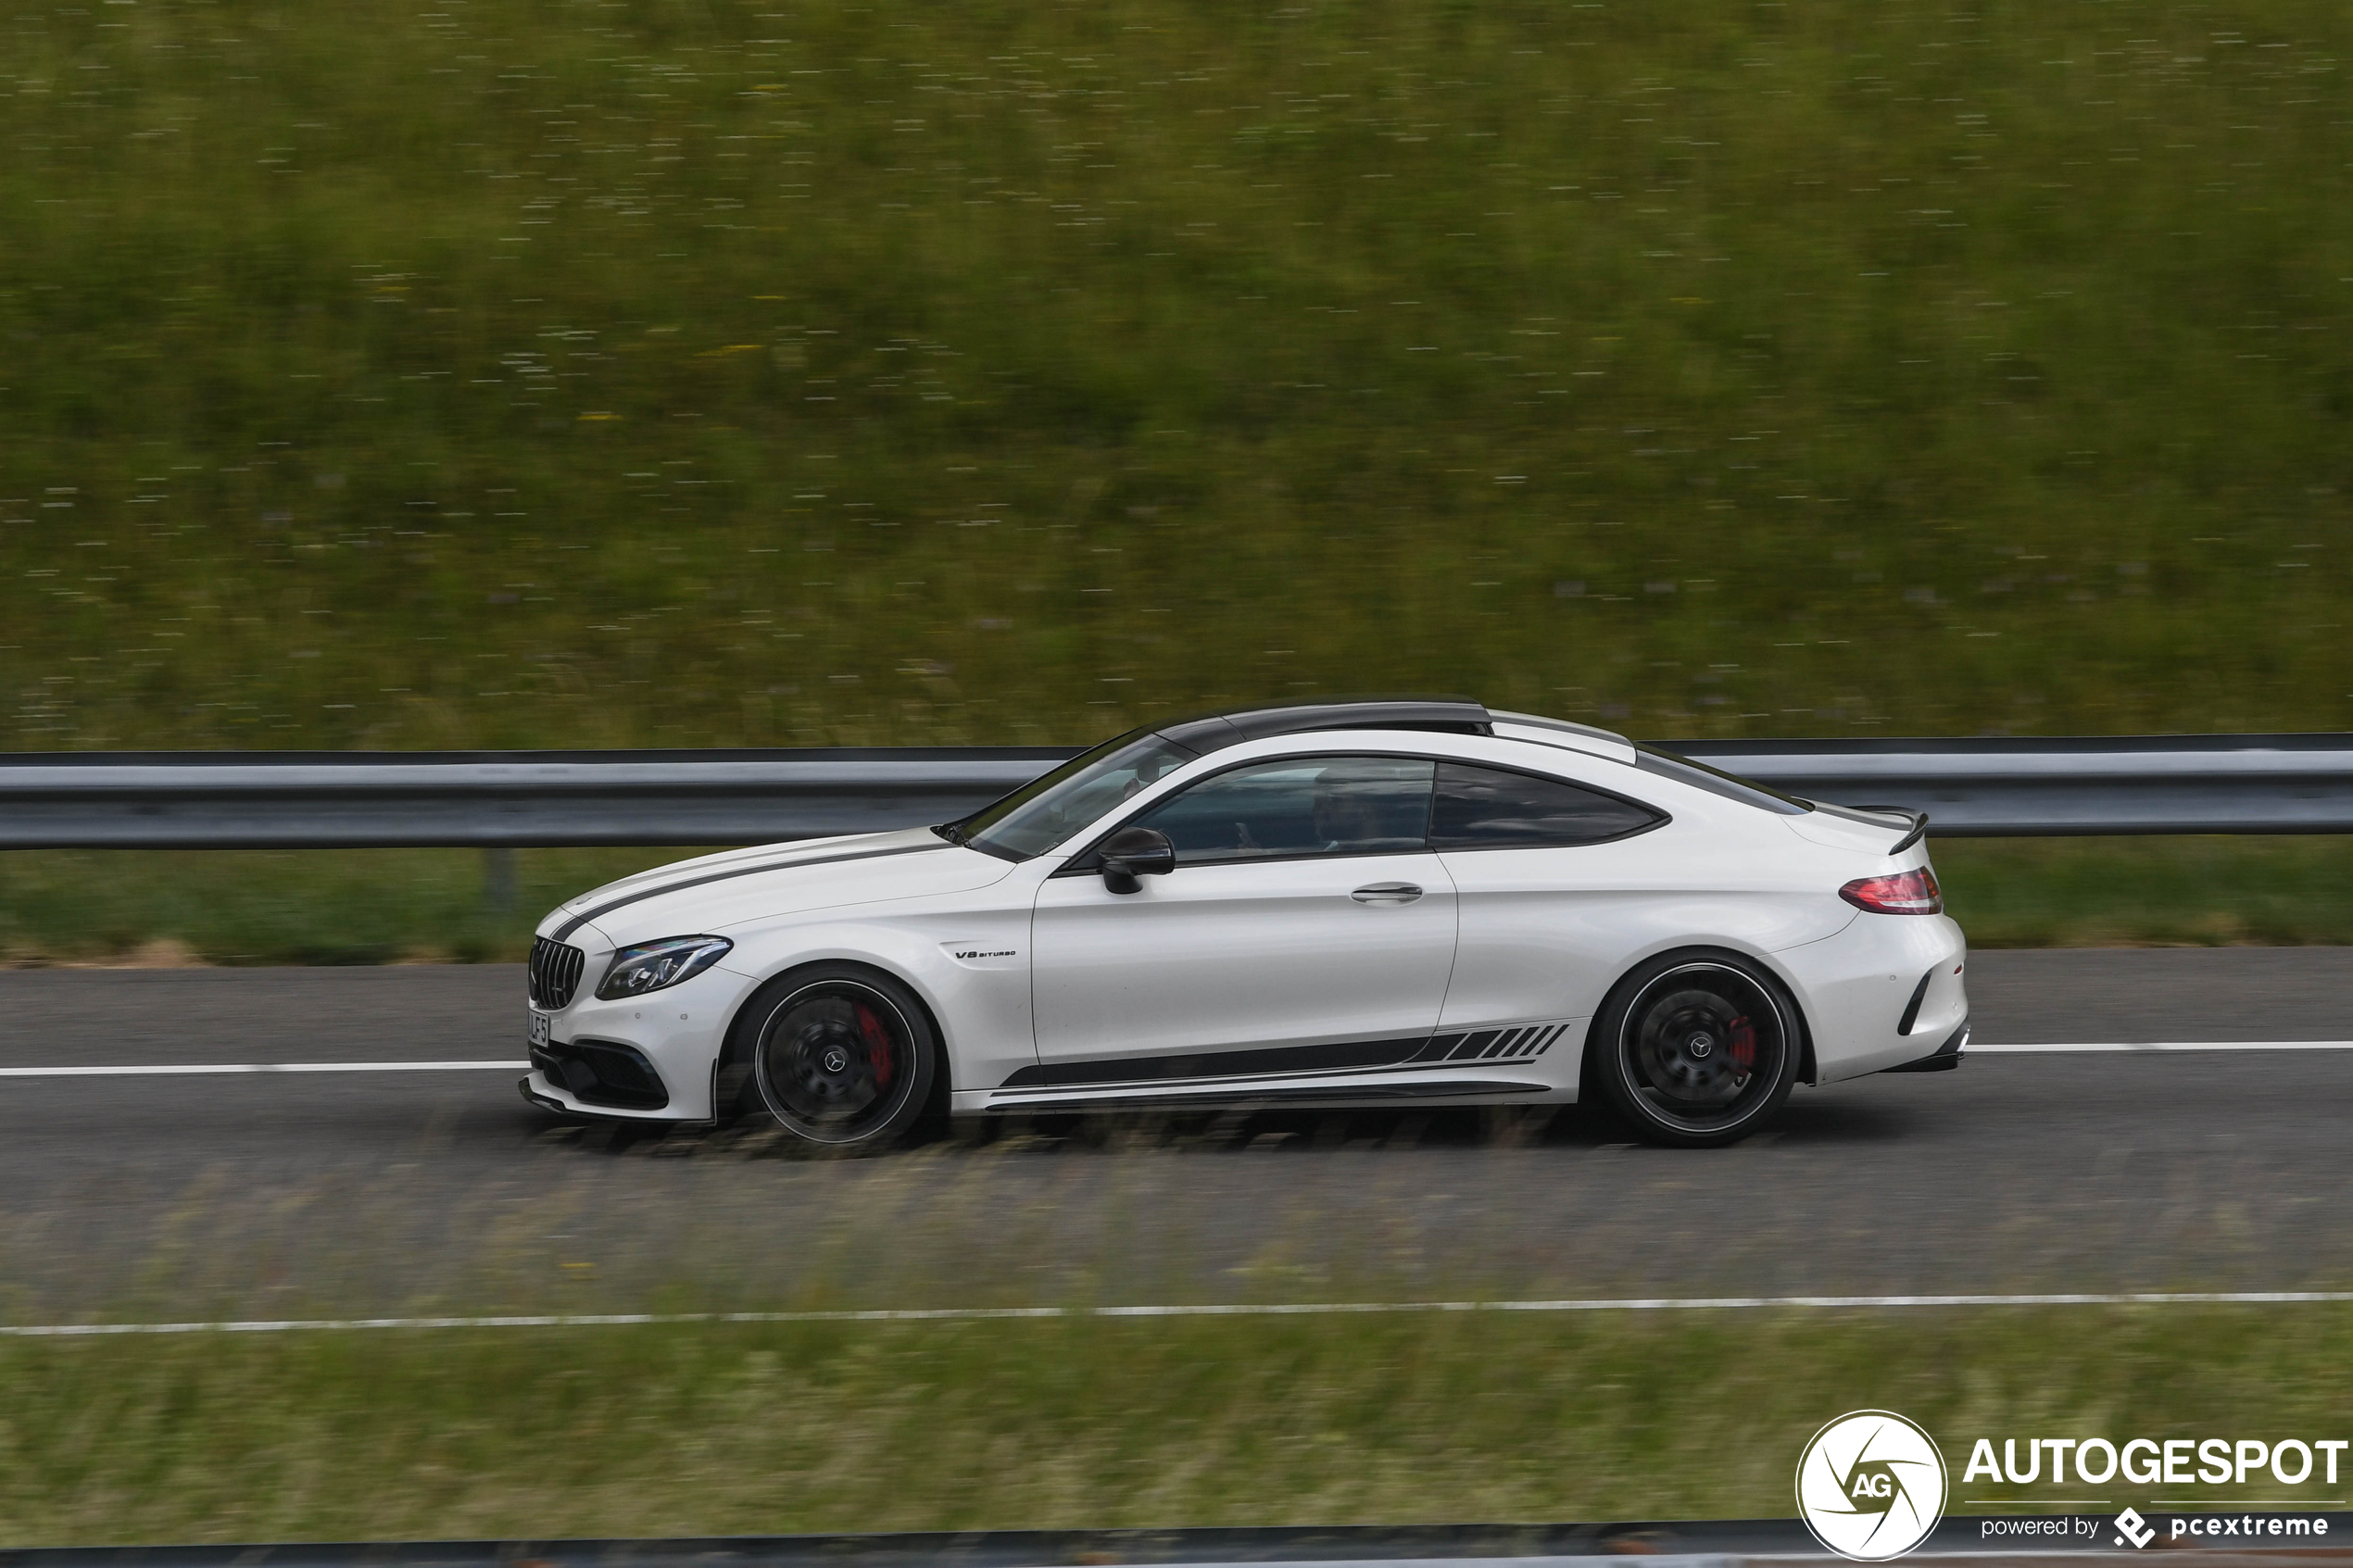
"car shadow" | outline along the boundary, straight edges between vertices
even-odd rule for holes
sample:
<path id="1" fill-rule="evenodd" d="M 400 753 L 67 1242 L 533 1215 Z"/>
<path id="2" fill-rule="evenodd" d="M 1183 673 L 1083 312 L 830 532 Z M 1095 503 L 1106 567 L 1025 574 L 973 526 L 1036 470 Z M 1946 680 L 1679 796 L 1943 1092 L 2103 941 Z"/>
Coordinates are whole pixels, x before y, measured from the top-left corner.
<path id="1" fill-rule="evenodd" d="M 1655 1148 L 1604 1106 L 1328 1110 L 1239 1107 L 1199 1112 L 1104 1112 L 971 1118 L 927 1125 L 897 1147 L 897 1151 L 950 1160 L 971 1156 L 1087 1158 L 1135 1153 L 1322 1153 L 1416 1149 L 1552 1149 L 1592 1152 Z M 617 1156 L 781 1160 L 826 1159 L 828 1153 L 803 1146 L 760 1115 L 720 1127 L 673 1127 L 643 1123 L 561 1122 L 518 1107 L 532 1143 Z M 1760 1133 L 1721 1150 L 1657 1150 L 1685 1155 L 1772 1148 L 1884 1144 L 1920 1135 L 1924 1117 L 1911 1107 L 1857 1098 L 1796 1097 Z"/>

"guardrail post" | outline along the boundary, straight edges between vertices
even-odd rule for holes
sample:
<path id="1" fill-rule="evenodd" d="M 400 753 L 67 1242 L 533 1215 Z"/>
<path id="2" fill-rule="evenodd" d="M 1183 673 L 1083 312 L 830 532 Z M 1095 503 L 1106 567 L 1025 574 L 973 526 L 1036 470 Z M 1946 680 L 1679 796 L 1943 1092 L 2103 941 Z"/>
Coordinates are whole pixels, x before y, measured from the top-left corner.
<path id="1" fill-rule="evenodd" d="M 503 913 L 511 911 L 517 900 L 517 877 L 515 850 L 510 846 L 490 846 L 483 850 L 483 896 L 485 908 L 493 912 Z"/>

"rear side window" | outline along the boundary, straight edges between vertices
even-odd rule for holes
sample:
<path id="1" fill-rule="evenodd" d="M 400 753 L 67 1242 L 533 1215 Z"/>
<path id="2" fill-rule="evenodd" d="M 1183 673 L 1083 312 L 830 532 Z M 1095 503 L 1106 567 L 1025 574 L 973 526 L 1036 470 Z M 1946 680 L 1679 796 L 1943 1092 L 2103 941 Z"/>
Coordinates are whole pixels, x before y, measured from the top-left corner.
<path id="1" fill-rule="evenodd" d="M 1642 832 L 1666 820 L 1665 814 L 1637 803 L 1554 779 L 1446 761 L 1438 766 L 1431 827 L 1431 847 L 1437 850 L 1570 846 L 1605 841 Z"/>

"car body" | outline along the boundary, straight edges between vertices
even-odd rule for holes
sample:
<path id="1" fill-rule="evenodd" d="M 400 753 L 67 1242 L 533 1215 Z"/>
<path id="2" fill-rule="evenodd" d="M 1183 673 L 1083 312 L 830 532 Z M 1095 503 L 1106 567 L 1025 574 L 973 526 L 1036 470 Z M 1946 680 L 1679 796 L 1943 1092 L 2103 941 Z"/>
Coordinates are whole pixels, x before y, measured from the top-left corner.
<path id="1" fill-rule="evenodd" d="M 1331 1107 L 1560 1104 L 1602 1086 L 1644 1134 L 1672 1143 L 1719 1143 L 1755 1130 L 1794 1085 L 1957 1065 L 1967 1038 L 1964 938 L 1937 898 L 1918 816 L 1795 801 L 1600 730 L 1453 701 L 1400 700 L 1238 710 L 1129 733 L 957 824 L 755 847 L 663 866 L 569 900 L 540 923 L 531 966 L 532 1102 L 568 1115 L 692 1123 L 762 1107 L 813 1142 L 887 1141 L 924 1110 L 974 1115 L 1238 1105 Z"/>

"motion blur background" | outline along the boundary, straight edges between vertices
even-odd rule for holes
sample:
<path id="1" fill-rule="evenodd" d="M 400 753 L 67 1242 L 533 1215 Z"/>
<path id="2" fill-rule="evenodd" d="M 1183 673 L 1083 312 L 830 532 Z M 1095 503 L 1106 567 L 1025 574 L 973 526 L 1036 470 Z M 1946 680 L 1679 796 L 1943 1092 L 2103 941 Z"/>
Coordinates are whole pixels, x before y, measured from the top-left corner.
<path id="1" fill-rule="evenodd" d="M 1400 3 L 740 4 L 651 0 L 352 0 L 333 6 L 111 0 L 19 9 L 0 27 L 0 667 L 13 748 L 582 746 L 1084 741 L 1174 709 L 1298 694 L 1446 688 L 1651 735 L 2082 733 L 2343 728 L 2353 722 L 2345 654 L 2353 205 L 2347 200 L 2349 12 L 2331 4 Z"/>
<path id="2" fill-rule="evenodd" d="M 2317 730 L 2353 726 L 2346 527 L 2353 398 L 2350 12 L 2331 4 L 1396 3 L 746 4 L 654 0 L 355 0 L 333 6 L 116 0 L 18 10 L 0 46 L 0 749 L 407 748 L 1081 743 L 1186 708 L 1361 690 L 1453 690 L 1654 737 Z M 241 962 L 515 956 L 522 937 L 468 856 L 144 857 L 43 853 L 0 862 L 0 949 L 20 960 L 135 952 Z M 2347 940 L 2353 929 L 2353 844 L 1944 845 L 1954 905 L 1980 943 Z M 521 898 L 542 903 L 673 852 L 525 856 Z"/>
<path id="3" fill-rule="evenodd" d="M 1657 738 L 2349 729 L 2353 9 L 2318 0 L 17 0 L 0 32 L 0 749 L 560 747 L 1080 743 L 1193 706 L 1370 690 L 1451 690 Z M 1638 1149 L 1599 1121 L 1353 1116 L 1010 1129 L 861 1163 L 796 1161 L 753 1128 L 656 1137 L 544 1123 L 497 1072 L 41 1078 L 60 1065 L 520 1057 L 520 974 L 447 967 L 1 977 L 0 1323 L 755 1308 L 1649 1297 L 1804 1291 L 2337 1288 L 2347 1282 L 2343 1053 L 1997 1058 L 1801 1097 L 1774 1133 L 1714 1154 Z M 2333 1305 L 707 1324 L 0 1339 L 0 1544 L 1783 1513 L 1805 1436 L 1842 1410 L 1896 1407 L 1945 1435 L 2341 1431 L 2353 1309 Z M 678 849 L 525 852 L 502 899 L 471 852 L 0 855 L 0 965 L 515 959 L 540 908 Z M 1975 946 L 2353 940 L 2353 846 L 2342 839 L 1938 842 L 1938 864 Z M 2347 953 L 1989 954 L 1972 967 L 1982 1042 L 2341 1036 Z"/>

